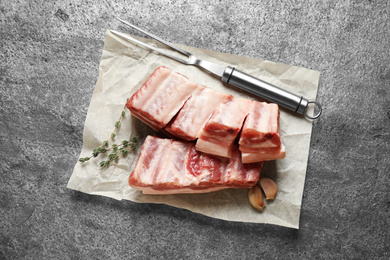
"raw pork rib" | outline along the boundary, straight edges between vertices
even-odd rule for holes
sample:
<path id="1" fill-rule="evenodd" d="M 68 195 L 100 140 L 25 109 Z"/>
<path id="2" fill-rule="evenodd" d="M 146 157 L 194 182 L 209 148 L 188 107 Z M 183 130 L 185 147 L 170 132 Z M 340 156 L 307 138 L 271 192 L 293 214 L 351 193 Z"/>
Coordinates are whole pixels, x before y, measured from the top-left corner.
<path id="1" fill-rule="evenodd" d="M 201 193 L 215 191 L 228 188 L 249 188 L 256 184 L 259 177 L 263 162 L 247 164 L 241 164 L 240 152 L 238 149 L 234 149 L 231 159 L 214 157 L 197 151 L 194 144 L 190 142 L 185 142 L 148 136 L 143 144 L 142 149 L 134 170 L 129 177 L 129 185 L 134 188 L 143 191 L 144 194 L 166 194 L 189 193 Z"/>
<path id="2" fill-rule="evenodd" d="M 263 161 L 267 161 L 279 159 L 283 159 L 284 158 L 286 153 L 285 147 L 282 143 L 280 149 L 271 150 L 267 150 L 263 149 L 258 152 L 254 153 L 242 153 L 242 162 L 246 164 L 249 163 Z"/>
<path id="3" fill-rule="evenodd" d="M 213 113 L 203 128 L 200 134 L 195 148 L 203 152 L 229 158 L 231 157 L 232 148 L 235 140 L 242 127 L 245 118 L 249 112 L 252 102 L 251 100 L 231 96 L 226 102 L 220 104 L 219 106 Z"/>
<path id="4" fill-rule="evenodd" d="M 279 119 L 279 110 L 278 105 L 262 102 L 253 101 L 250 111 L 244 123 L 239 141 L 239 148 L 242 153 L 242 159 L 243 163 L 247 163 L 285 158 L 285 148 L 281 142 L 280 138 Z"/>
<path id="5" fill-rule="evenodd" d="M 262 103 L 228 95 L 200 85 L 190 81 L 185 77 L 165 67 L 159 67 L 133 96 L 129 100 L 126 105 L 133 115 L 140 119 L 157 131 L 161 131 L 174 138 L 179 138 L 186 141 L 192 141 L 197 140 L 195 148 L 199 151 L 221 157 L 232 158 L 233 149 L 239 136 L 239 148 L 242 154 L 242 162 L 246 163 L 285 158 L 285 148 L 280 140 L 279 129 L 279 107 L 275 104 Z"/>
<path id="6" fill-rule="evenodd" d="M 183 107 L 173 121 L 167 126 L 165 130 L 171 134 L 184 140 L 192 141 L 198 138 L 200 133 L 199 133 L 206 122 L 217 106 L 229 98 L 229 95 L 221 93 L 209 88 L 199 86 L 199 88 L 192 95 L 187 101 Z"/>
<path id="7" fill-rule="evenodd" d="M 157 68 L 147 81 L 143 85 L 129 100 L 126 105 L 133 115 L 140 119 L 157 131 L 158 131 L 165 127 L 169 122 L 178 112 L 182 107 L 186 101 L 199 86 L 193 82 L 189 81 L 186 77 L 174 72 L 164 66 Z"/>

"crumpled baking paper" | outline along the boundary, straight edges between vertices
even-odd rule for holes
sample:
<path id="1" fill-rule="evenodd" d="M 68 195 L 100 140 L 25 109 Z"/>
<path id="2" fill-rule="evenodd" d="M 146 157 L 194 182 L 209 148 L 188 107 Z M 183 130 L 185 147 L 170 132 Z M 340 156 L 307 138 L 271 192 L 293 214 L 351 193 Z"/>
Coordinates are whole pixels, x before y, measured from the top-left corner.
<path id="1" fill-rule="evenodd" d="M 131 115 L 127 109 L 114 141 L 118 143 L 132 136 L 137 136 L 141 142 L 137 153 L 132 153 L 106 168 L 99 167 L 99 162 L 108 158 L 103 154 L 84 163 L 77 162 L 67 186 L 68 188 L 90 194 L 105 196 L 119 200 L 123 199 L 141 203 L 161 203 L 185 209 L 211 217 L 231 221 L 274 224 L 298 229 L 301 206 L 309 152 L 312 124 L 302 116 L 281 108 L 280 120 L 281 138 L 286 148 L 286 157 L 281 160 L 266 162 L 260 174 L 274 179 L 278 187 L 278 193 L 275 200 L 268 203 L 261 213 L 251 206 L 248 199 L 248 189 L 230 189 L 202 194 L 160 195 L 146 195 L 128 186 L 128 177 L 134 166 L 144 138 L 149 134 L 157 135 L 152 129 Z M 85 123 L 83 134 L 83 144 L 80 157 L 90 156 L 94 150 L 109 138 L 128 98 L 142 85 L 157 67 L 165 66 L 188 77 L 190 80 L 219 91 L 251 99 L 262 100 L 229 85 L 224 84 L 217 78 L 199 68 L 182 64 L 118 37 L 107 31 L 99 71 L 99 76 L 92 96 Z M 257 59 L 178 45 L 199 58 L 226 66 L 231 66 L 310 100 L 315 100 L 317 92 L 320 72 L 313 70 Z M 136 37 L 145 42 L 174 53 L 163 45 L 152 40 Z"/>

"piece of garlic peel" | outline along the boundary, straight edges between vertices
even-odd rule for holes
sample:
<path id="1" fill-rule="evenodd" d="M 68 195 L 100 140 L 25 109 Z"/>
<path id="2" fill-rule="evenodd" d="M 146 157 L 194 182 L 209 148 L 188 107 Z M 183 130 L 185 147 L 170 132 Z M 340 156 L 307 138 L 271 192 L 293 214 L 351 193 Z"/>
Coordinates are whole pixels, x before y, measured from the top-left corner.
<path id="1" fill-rule="evenodd" d="M 265 206 L 263 198 L 263 195 L 260 186 L 257 184 L 250 188 L 248 194 L 249 200 L 252 206 L 257 209 L 260 210 L 262 210 Z"/>
<path id="2" fill-rule="evenodd" d="M 268 200 L 274 200 L 276 196 L 277 192 L 277 186 L 275 182 L 271 179 L 266 177 L 261 177 L 259 181 L 261 187 L 266 197 L 265 199 Z"/>

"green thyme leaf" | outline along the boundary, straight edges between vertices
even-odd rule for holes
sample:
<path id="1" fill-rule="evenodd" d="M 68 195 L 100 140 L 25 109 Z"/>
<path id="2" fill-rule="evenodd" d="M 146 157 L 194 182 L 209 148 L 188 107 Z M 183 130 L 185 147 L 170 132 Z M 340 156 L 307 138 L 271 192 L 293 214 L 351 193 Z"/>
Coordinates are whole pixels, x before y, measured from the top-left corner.
<path id="1" fill-rule="evenodd" d="M 83 157 L 85 158 L 81 158 L 80 157 L 79 162 L 83 163 L 89 160 L 91 158 L 89 157 Z"/>
<path id="2" fill-rule="evenodd" d="M 105 167 L 109 166 L 110 162 L 113 161 L 118 162 L 120 156 L 125 157 L 128 155 L 129 150 L 136 152 L 137 148 L 137 144 L 138 140 L 137 137 L 133 137 L 128 140 L 123 140 L 119 145 L 114 143 L 109 148 L 109 142 L 117 136 L 116 132 L 120 127 L 122 118 L 124 118 L 126 111 L 126 104 L 125 104 L 118 121 L 115 122 L 115 128 L 111 135 L 110 139 L 106 140 L 98 147 L 94 149 L 90 157 L 79 158 L 79 163 L 83 163 L 89 160 L 93 157 L 97 157 L 101 153 L 105 153 L 110 150 L 113 151 L 108 155 L 108 159 L 99 163 L 100 167 Z M 125 101 L 128 102 L 129 98 Z"/>
<path id="3" fill-rule="evenodd" d="M 100 168 L 101 166 L 102 168 L 107 167 L 110 163 L 110 161 L 109 160 L 105 161 L 100 162 L 99 166 L 100 164 Z"/>
<path id="4" fill-rule="evenodd" d="M 99 149 L 97 148 L 95 149 L 94 149 L 93 153 L 93 157 L 97 157 L 99 153 Z"/>

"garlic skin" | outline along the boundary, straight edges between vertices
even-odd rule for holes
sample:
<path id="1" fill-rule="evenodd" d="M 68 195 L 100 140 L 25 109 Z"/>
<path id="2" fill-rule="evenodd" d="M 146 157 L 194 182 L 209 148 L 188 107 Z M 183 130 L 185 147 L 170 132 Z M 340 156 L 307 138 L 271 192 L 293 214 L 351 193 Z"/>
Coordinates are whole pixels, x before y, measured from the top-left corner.
<path id="1" fill-rule="evenodd" d="M 261 187 L 266 197 L 265 199 L 268 200 L 274 200 L 276 196 L 277 192 L 277 186 L 275 182 L 271 179 L 266 177 L 261 177 L 259 181 Z"/>
<path id="2" fill-rule="evenodd" d="M 260 210 L 262 210 L 265 206 L 264 200 L 263 199 L 263 195 L 260 186 L 257 184 L 250 189 L 248 194 L 249 200 L 252 206 L 257 209 Z"/>

